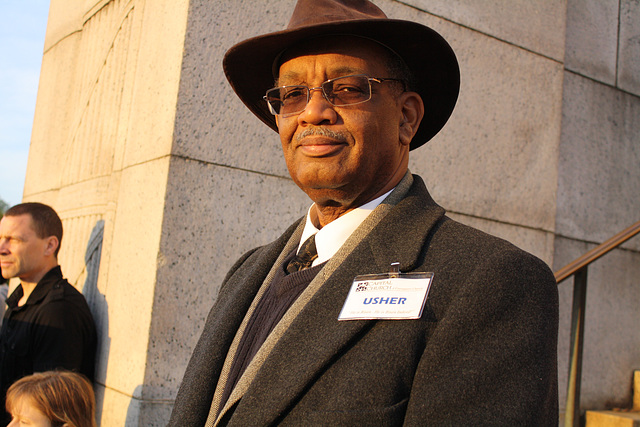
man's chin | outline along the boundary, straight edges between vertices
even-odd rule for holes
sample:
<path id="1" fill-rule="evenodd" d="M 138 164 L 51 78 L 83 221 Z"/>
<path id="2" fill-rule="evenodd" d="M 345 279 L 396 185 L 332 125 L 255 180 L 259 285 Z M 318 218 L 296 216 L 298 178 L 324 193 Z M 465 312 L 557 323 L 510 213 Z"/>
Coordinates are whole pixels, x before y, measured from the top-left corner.
<path id="1" fill-rule="evenodd" d="M 0 268 L 2 269 L 2 277 L 4 277 L 6 279 L 11 278 L 5 276 L 8 275 L 11 270 L 11 264 L 0 264 Z"/>
<path id="2" fill-rule="evenodd" d="M 335 187 L 325 186 L 314 188 L 303 188 L 303 190 L 311 200 L 317 204 L 324 206 L 347 206 L 351 204 L 356 197 L 349 191 L 347 191 L 345 187 L 337 184 Z"/>
<path id="3" fill-rule="evenodd" d="M 311 180 L 297 183 L 300 188 L 309 195 L 309 192 L 320 193 L 325 192 L 332 193 L 337 191 L 341 191 L 345 186 L 344 182 L 335 180 Z"/>

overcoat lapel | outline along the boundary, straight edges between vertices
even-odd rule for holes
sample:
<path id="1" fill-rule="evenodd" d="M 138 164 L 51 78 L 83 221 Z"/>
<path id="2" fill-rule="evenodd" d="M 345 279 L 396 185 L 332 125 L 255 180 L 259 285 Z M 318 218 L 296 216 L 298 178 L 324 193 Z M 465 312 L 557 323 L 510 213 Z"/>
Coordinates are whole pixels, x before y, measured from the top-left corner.
<path id="1" fill-rule="evenodd" d="M 428 194 L 420 177 L 414 177 L 415 181 L 406 196 L 377 223 L 374 230 L 367 233 L 351 251 L 346 255 L 295 317 L 272 347 L 240 400 L 229 425 L 269 425 L 287 411 L 322 372 L 347 348 L 374 325 L 376 321 L 337 321 L 338 316 L 355 275 L 387 272 L 392 262 L 400 262 L 401 272 L 411 271 L 417 263 L 431 229 L 444 216 L 444 210 L 435 204 Z"/>
<path id="2" fill-rule="evenodd" d="M 260 286 L 292 234 L 298 226 L 296 222 L 279 239 L 266 246 L 245 254 L 232 268 L 223 283 L 225 288 L 210 312 L 187 369 L 176 400 L 182 406 L 179 416 L 181 425 L 202 425 L 209 412 L 215 388 L 217 384 L 212 378 L 219 378 L 226 356 L 226 351 L 230 346 L 240 325 Z M 240 268 L 246 261 L 250 268 Z"/>

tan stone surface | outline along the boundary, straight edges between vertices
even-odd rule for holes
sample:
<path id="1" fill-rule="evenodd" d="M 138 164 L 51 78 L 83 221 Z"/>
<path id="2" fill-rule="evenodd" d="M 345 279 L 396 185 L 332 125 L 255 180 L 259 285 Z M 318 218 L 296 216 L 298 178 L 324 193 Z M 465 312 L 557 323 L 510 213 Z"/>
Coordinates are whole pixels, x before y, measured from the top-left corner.
<path id="1" fill-rule="evenodd" d="M 151 3 L 141 2 L 145 14 L 139 24 L 140 37 L 138 46 L 133 45 L 135 53 L 129 52 L 130 56 L 129 60 L 135 60 L 135 70 L 131 70 L 133 74 L 130 108 L 123 116 L 120 126 L 121 132 L 126 135 L 127 144 L 124 151 L 123 168 L 167 155 L 171 151 L 182 60 L 189 0 L 164 0 Z"/>
<path id="2" fill-rule="evenodd" d="M 616 411 L 586 411 L 586 427 L 640 427 L 640 414 L 636 413 L 628 413 Z"/>
<path id="3" fill-rule="evenodd" d="M 73 107 L 78 95 L 76 87 L 72 83 L 76 77 L 76 71 L 75 62 L 79 54 L 79 48 L 81 40 L 78 32 L 70 35 L 62 41 L 45 51 L 43 58 L 28 160 L 24 190 L 25 198 L 44 191 L 57 189 L 61 186 L 63 171 L 67 165 L 64 150 L 70 132 L 73 113 Z"/>
<path id="4" fill-rule="evenodd" d="M 47 25 L 47 30 L 44 48 L 45 53 L 61 41 L 65 39 L 75 32 L 81 31 L 84 20 L 84 15 L 91 7 L 86 3 L 96 3 L 97 0 L 58 0 L 49 2 L 49 13 Z"/>
<path id="5" fill-rule="evenodd" d="M 171 163 L 157 269 L 158 269 L 153 311 L 162 315 L 154 315 L 151 325 L 145 384 L 145 396 L 149 399 L 173 399 L 184 373 L 184 369 L 203 327 L 205 318 L 214 302 L 222 280 L 233 263 L 247 250 L 267 243 L 278 237 L 291 223 L 305 214 L 310 202 L 291 180 L 195 161 L 176 158 Z"/>
<path id="6" fill-rule="evenodd" d="M 635 411 L 640 412 L 640 370 L 636 370 L 633 375 L 633 402 L 632 409 Z"/>
<path id="7" fill-rule="evenodd" d="M 564 81 L 563 134 L 559 154 L 557 232 L 564 236 L 600 243 L 640 220 L 640 111 L 640 98 L 620 92 L 611 87 L 567 72 Z M 625 247 L 640 251 L 640 239 L 636 238 L 626 243 Z"/>
<path id="8" fill-rule="evenodd" d="M 51 5 L 25 190 L 25 199 L 48 202 L 60 212 L 66 230 L 60 260 L 65 274 L 76 287 L 83 289 L 95 317 L 99 335 L 96 379 L 99 386 L 109 390 L 98 403 L 108 411 L 100 416 L 104 425 L 123 425 L 130 399 L 137 389 L 141 400 L 144 379 L 156 275 L 156 265 L 169 164 L 188 5 L 187 1 L 166 1 L 84 0 L 58 0 Z M 100 273 L 88 274 L 84 257 L 92 230 L 102 221 L 105 225 Z M 144 413 L 155 409 L 142 405 L 143 410 L 135 418 L 146 419 Z"/>
<path id="9" fill-rule="evenodd" d="M 291 12 L 291 2 L 282 1 L 262 2 L 257 3 L 253 0 L 219 0 L 217 1 L 192 1 L 190 7 L 189 26 L 185 47 L 175 132 L 174 154 L 211 163 L 231 166 L 260 173 L 288 177 L 278 135 L 253 116 L 233 92 L 222 71 L 222 59 L 224 54 L 233 44 L 268 31 L 276 31 L 284 28 Z"/>
<path id="10" fill-rule="evenodd" d="M 461 93 L 454 113 L 442 132 L 425 146 L 412 152 L 410 166 L 413 171 L 424 176 L 435 199 L 449 209 L 461 213 L 547 231 L 554 231 L 557 176 L 557 150 L 561 130 L 562 67 L 559 63 L 459 26 L 440 23 L 442 32 L 451 42 L 461 65 Z"/>
<path id="11" fill-rule="evenodd" d="M 109 253 L 108 278 L 106 296 L 108 307 L 108 337 L 110 344 L 108 352 L 103 352 L 100 356 L 108 361 L 105 382 L 109 387 L 128 392 L 143 384 L 146 368 L 146 357 L 156 280 L 157 259 L 160 237 L 158 231 L 162 226 L 164 198 L 169 160 L 166 158 L 127 169 L 123 172 L 115 220 L 113 225 L 111 246 L 104 250 Z"/>
<path id="12" fill-rule="evenodd" d="M 518 225 L 508 224 L 465 215 L 447 211 L 447 215 L 453 219 L 465 224 L 506 240 L 526 251 L 533 254 L 543 260 L 551 267 L 553 264 L 554 234 L 551 232 L 538 230 L 525 227 Z"/>
<path id="13" fill-rule="evenodd" d="M 640 96 L 640 2 L 633 0 L 624 0 L 621 2 L 620 19 L 619 50 L 618 59 L 618 85 L 621 89 Z"/>
<path id="14" fill-rule="evenodd" d="M 426 12 L 446 19 L 496 38 L 551 58 L 557 61 L 562 61 L 564 57 L 566 0 L 512 0 L 507 3 L 499 0 L 487 1 L 452 0 L 409 0 L 404 2 Z"/>
<path id="15" fill-rule="evenodd" d="M 616 80 L 616 62 L 618 42 L 619 0 L 567 0 L 566 49 L 565 66 L 570 70 L 608 84 L 614 85 Z"/>
<path id="16" fill-rule="evenodd" d="M 127 395 L 113 389 L 107 388 L 99 384 L 93 389 L 95 390 L 97 405 L 96 411 L 100 416 L 98 421 L 100 426 L 142 426 L 138 422 L 140 415 L 140 411 L 136 401 L 132 399 L 131 395 Z"/>

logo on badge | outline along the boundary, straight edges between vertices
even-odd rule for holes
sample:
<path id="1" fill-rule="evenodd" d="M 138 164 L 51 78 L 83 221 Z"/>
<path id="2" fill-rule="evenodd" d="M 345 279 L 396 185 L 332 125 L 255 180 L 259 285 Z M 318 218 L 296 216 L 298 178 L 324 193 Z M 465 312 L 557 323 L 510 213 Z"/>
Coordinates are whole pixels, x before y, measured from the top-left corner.
<path id="1" fill-rule="evenodd" d="M 359 282 L 355 290 L 355 292 L 366 291 L 369 284 L 369 282 Z"/>

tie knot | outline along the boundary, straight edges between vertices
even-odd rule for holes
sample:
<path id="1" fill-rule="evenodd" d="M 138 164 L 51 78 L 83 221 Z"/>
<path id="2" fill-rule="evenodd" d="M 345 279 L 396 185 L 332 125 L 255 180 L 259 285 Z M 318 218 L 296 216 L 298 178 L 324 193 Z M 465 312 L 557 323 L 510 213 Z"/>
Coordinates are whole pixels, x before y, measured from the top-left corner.
<path id="1" fill-rule="evenodd" d="M 318 258 L 317 250 L 315 242 L 315 233 L 302 244 L 299 250 L 297 255 L 288 263 L 286 269 L 289 274 L 311 267 L 312 264 L 315 259 Z"/>

